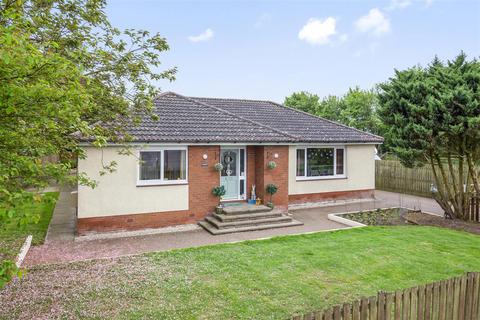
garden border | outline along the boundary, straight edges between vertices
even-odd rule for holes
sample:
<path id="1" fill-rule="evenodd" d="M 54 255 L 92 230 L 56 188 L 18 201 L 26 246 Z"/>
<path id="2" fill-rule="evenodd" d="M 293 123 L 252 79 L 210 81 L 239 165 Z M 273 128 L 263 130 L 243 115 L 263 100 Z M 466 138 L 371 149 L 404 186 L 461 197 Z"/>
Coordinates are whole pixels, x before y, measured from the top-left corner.
<path id="1" fill-rule="evenodd" d="M 16 265 L 19 269 L 24 260 L 31 246 L 31 244 L 33 237 L 32 235 L 28 235 L 22 246 L 18 255 L 17 254 Z"/>
<path id="2" fill-rule="evenodd" d="M 371 209 L 363 210 L 352 211 L 337 213 L 332 213 L 328 214 L 328 219 L 351 227 L 364 227 L 368 226 L 362 223 L 345 218 L 341 217 L 342 215 L 359 213 L 362 212 L 366 212 L 378 210 L 400 209 L 404 209 L 412 211 L 416 210 L 412 208 L 395 206 L 396 207 L 388 207 Z M 422 213 L 432 215 L 439 217 L 441 217 L 441 215 L 440 215 L 426 211 L 419 210 L 422 212 Z"/>

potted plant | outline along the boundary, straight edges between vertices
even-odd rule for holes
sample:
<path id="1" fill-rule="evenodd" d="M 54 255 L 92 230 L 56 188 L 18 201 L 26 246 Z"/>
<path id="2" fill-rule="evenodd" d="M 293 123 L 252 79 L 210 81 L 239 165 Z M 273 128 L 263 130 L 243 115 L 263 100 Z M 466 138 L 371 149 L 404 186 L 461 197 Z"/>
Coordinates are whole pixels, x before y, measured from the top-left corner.
<path id="1" fill-rule="evenodd" d="M 278 187 L 274 184 L 268 184 L 266 187 L 266 191 L 270 196 L 270 200 L 266 205 L 271 208 L 273 209 L 274 206 L 272 200 L 273 194 L 274 194 L 278 191 Z"/>
<path id="2" fill-rule="evenodd" d="M 267 167 L 270 169 L 274 169 L 278 166 L 277 165 L 275 161 L 270 161 L 267 163 Z"/>
<path id="3" fill-rule="evenodd" d="M 223 211 L 223 206 L 220 201 L 221 201 L 221 198 L 225 195 L 226 191 L 224 186 L 215 186 L 212 191 L 213 195 L 219 198 L 219 204 L 216 206 L 215 211 L 217 214 L 221 214 Z"/>
<path id="4" fill-rule="evenodd" d="M 221 172 L 223 169 L 223 164 L 219 162 L 214 165 L 214 169 L 219 172 Z"/>

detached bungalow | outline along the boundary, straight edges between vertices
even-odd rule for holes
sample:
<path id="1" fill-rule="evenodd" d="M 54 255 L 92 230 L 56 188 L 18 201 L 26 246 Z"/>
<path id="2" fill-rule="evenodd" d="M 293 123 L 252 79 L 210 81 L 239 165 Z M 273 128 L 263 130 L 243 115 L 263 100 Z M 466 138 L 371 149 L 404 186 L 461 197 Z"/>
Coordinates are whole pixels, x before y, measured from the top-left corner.
<path id="1" fill-rule="evenodd" d="M 268 199 L 265 189 L 266 185 L 272 183 L 278 186 L 278 192 L 272 197 L 276 212 L 285 213 L 289 204 L 373 197 L 375 145 L 382 143 L 382 138 L 269 101 L 188 97 L 167 91 L 156 99 L 154 112 L 160 117 L 157 122 L 146 116 L 138 126 L 127 128 L 134 140 L 130 143 L 137 156 L 117 154 L 121 146 L 111 145 L 101 150 L 84 143 L 86 159 L 79 159 L 77 170 L 100 182 L 97 188 L 78 186 L 78 211 L 77 232 L 81 234 L 92 231 L 128 230 L 161 227 L 198 222 L 213 214 L 219 200 L 211 193 L 214 186 L 222 185 L 227 190 L 222 202 L 245 202 L 251 197 L 252 185 L 256 185 L 256 196 L 262 199 Z M 263 216 L 251 209 L 250 217 L 268 226 L 280 218 L 273 214 Z M 117 171 L 101 176 L 102 163 L 117 161 Z M 241 229 L 243 225 L 218 218 L 220 228 L 223 223 L 232 223 Z M 219 172 L 214 169 L 217 163 L 223 163 L 223 169 Z"/>

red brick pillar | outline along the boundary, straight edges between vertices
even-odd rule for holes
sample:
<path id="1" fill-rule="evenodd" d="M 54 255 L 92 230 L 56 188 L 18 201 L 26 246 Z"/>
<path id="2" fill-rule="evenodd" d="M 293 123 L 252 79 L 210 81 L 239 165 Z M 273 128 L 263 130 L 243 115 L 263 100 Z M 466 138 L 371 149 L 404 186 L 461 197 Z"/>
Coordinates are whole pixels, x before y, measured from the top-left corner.
<path id="1" fill-rule="evenodd" d="M 273 196 L 272 200 L 275 206 L 282 209 L 287 210 L 288 206 L 288 161 L 289 151 L 288 146 L 257 146 L 255 152 L 255 171 L 256 177 L 257 195 L 260 196 L 265 203 L 269 202 L 270 197 L 265 190 L 266 186 L 271 183 L 275 184 L 278 188 L 277 193 Z M 273 169 L 269 169 L 267 165 L 269 161 L 274 161 L 277 165 L 277 167 Z M 276 154 L 278 157 L 274 158 Z"/>
<path id="2" fill-rule="evenodd" d="M 189 211 L 196 221 L 203 219 L 207 215 L 215 211 L 215 207 L 218 203 L 218 199 L 212 193 L 212 189 L 220 184 L 219 173 L 214 170 L 214 164 L 219 162 L 220 150 L 220 146 L 189 146 L 188 158 L 189 207 Z M 203 154 L 207 154 L 207 159 L 203 159 Z"/>

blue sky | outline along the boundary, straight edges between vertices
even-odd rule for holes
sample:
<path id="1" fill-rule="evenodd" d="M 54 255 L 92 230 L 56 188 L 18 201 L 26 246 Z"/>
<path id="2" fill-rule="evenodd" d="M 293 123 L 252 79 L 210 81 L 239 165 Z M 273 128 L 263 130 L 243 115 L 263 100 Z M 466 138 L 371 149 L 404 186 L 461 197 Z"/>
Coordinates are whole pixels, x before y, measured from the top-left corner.
<path id="1" fill-rule="evenodd" d="M 462 49 L 471 57 L 480 57 L 480 1 L 416 0 L 355 1 L 208 1 L 109 0 L 107 8 L 107 13 L 112 23 L 119 28 L 133 28 L 159 32 L 168 40 L 171 50 L 161 57 L 165 67 L 178 66 L 177 80 L 171 83 L 165 81 L 157 83 L 162 91 L 174 91 L 184 95 L 199 96 L 265 99 L 282 102 L 284 97 L 295 91 L 305 90 L 324 96 L 331 94 L 343 94 L 351 87 L 369 88 L 393 75 L 394 68 L 401 69 L 418 64 L 427 64 L 436 54 L 442 59 L 454 58 Z"/>

